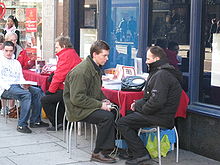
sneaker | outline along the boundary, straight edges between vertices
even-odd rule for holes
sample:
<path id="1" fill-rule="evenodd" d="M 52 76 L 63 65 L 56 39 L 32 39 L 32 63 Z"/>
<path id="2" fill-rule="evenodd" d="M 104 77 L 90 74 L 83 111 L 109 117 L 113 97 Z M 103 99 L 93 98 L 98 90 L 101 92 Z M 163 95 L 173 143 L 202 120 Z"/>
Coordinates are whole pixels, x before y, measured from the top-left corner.
<path id="1" fill-rule="evenodd" d="M 49 127 L 49 124 L 42 121 L 35 123 L 30 123 L 30 127 L 33 128 L 45 127 Z"/>
<path id="2" fill-rule="evenodd" d="M 17 126 L 17 131 L 23 133 L 32 133 L 32 130 L 27 126 Z"/>
<path id="3" fill-rule="evenodd" d="M 56 131 L 56 130 L 55 126 L 50 126 L 52 127 L 48 127 L 47 130 L 48 131 Z M 57 129 L 58 130 L 62 130 L 63 129 L 63 125 L 62 124 L 58 124 Z"/>

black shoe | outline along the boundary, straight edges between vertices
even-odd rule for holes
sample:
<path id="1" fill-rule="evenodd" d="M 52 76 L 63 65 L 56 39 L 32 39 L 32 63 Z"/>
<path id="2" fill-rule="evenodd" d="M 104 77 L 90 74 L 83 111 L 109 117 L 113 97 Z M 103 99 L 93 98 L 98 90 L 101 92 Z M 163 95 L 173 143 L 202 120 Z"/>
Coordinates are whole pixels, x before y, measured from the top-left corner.
<path id="1" fill-rule="evenodd" d="M 32 130 L 27 126 L 17 126 L 17 131 L 23 133 L 32 133 Z"/>
<path id="2" fill-rule="evenodd" d="M 50 126 L 52 127 L 48 127 L 47 130 L 48 131 L 56 131 L 56 130 L 55 126 Z M 62 124 L 58 124 L 57 129 L 58 130 L 62 130 L 63 129 L 63 125 Z"/>
<path id="3" fill-rule="evenodd" d="M 30 123 L 30 127 L 33 128 L 45 127 L 49 127 L 49 124 L 42 121 L 35 123 Z"/>
<path id="4" fill-rule="evenodd" d="M 115 163 L 116 161 L 117 160 L 109 156 L 105 155 L 104 155 L 100 152 L 98 153 L 92 153 L 91 160 L 92 161 L 94 161 L 104 163 Z"/>
<path id="5" fill-rule="evenodd" d="M 149 154 L 145 154 L 147 155 L 140 157 L 129 160 L 126 160 L 125 164 L 128 165 L 136 165 L 141 164 L 141 163 L 146 161 L 149 160 L 150 160 L 150 158 Z"/>
<path id="6" fill-rule="evenodd" d="M 118 157 L 121 159 L 125 160 L 129 160 L 133 159 L 133 156 L 126 152 L 119 152 Z"/>

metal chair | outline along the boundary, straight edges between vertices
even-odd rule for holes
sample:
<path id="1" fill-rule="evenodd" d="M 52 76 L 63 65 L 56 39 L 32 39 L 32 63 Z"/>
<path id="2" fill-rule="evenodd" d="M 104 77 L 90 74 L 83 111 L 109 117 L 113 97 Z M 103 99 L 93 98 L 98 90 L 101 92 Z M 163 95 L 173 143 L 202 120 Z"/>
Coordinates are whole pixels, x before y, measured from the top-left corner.
<path id="1" fill-rule="evenodd" d="M 74 146 L 77 147 L 77 129 L 79 132 L 79 129 L 77 128 L 81 127 L 81 125 L 82 123 L 84 124 L 85 132 L 85 140 L 86 138 L 86 124 L 85 122 L 73 122 L 68 121 L 67 124 L 66 131 L 65 128 L 65 123 L 66 113 L 65 113 L 63 121 L 63 138 L 64 142 L 68 143 L 67 144 L 67 152 L 69 153 L 69 157 L 72 158 L 72 149 L 71 151 L 72 143 L 72 130 L 74 133 Z M 95 128 L 95 138 L 97 135 L 97 126 L 94 124 L 90 124 L 91 128 L 91 132 L 90 139 L 91 140 L 90 145 L 91 151 L 93 150 L 94 138 L 94 126 Z"/>
<path id="2" fill-rule="evenodd" d="M 4 103 L 5 107 L 3 107 L 4 111 L 3 115 L 5 119 L 6 123 L 7 123 L 9 109 L 10 105 L 10 101 L 15 99 L 7 98 L 2 98 L 4 97 L 1 98 Z M 17 119 L 19 119 L 19 111 L 18 107 L 19 105 L 19 101 L 17 100 L 15 100 L 15 103 L 17 111 Z"/>
<path id="3" fill-rule="evenodd" d="M 55 113 L 55 129 L 56 133 L 58 129 L 57 126 L 58 128 L 58 120 L 57 122 L 58 118 L 58 111 L 60 102 L 57 102 Z"/>
<path id="4" fill-rule="evenodd" d="M 161 151 L 160 140 L 161 142 L 160 135 L 161 128 L 160 126 L 157 126 L 147 129 L 140 128 L 138 134 L 140 137 L 140 133 L 146 133 L 157 132 L 158 146 L 158 153 L 159 165 L 161 165 Z M 176 138 L 176 149 L 177 147 L 176 154 L 176 163 L 178 163 L 179 157 L 179 139 L 177 130 L 175 126 L 173 128 L 175 132 Z M 172 144 L 172 151 L 174 148 L 174 144 Z"/>

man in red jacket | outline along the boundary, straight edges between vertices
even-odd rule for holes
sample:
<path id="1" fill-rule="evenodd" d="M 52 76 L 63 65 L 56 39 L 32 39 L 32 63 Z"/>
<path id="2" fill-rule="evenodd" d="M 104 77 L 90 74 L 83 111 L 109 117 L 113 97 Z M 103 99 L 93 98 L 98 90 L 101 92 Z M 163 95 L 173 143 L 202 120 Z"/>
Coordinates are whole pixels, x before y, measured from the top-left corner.
<path id="1" fill-rule="evenodd" d="M 52 125 L 52 126 L 47 128 L 48 131 L 55 131 L 55 111 L 57 103 L 60 102 L 59 104 L 58 115 L 58 129 L 62 129 L 62 120 L 64 115 L 65 109 L 63 99 L 63 95 L 64 83 L 67 73 L 82 61 L 76 52 L 72 47 L 71 41 L 70 41 L 69 37 L 59 36 L 55 41 L 55 50 L 57 54 L 58 60 L 56 69 L 54 72 L 51 83 L 47 92 L 46 91 L 46 96 L 41 97 L 41 102 L 46 114 Z"/>

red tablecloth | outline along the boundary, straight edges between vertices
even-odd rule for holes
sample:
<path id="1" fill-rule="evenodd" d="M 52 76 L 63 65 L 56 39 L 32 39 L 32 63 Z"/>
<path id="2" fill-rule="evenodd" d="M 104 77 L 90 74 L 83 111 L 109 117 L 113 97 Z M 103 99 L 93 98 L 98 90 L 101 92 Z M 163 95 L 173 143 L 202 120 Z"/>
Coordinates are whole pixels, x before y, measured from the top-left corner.
<path id="1" fill-rule="evenodd" d="M 125 116 L 126 112 L 126 110 L 129 110 L 132 103 L 136 100 L 143 98 L 144 93 L 143 91 L 139 92 L 132 92 L 122 91 L 114 90 L 103 88 L 102 89 L 102 90 L 104 94 L 111 102 L 116 104 L 119 105 L 120 110 L 120 114 L 123 116 Z M 185 118 L 186 116 L 186 112 L 189 101 L 189 99 L 187 95 L 183 90 L 181 96 L 179 105 L 177 110 L 175 118 L 176 117 L 181 117 Z"/>
<path id="2" fill-rule="evenodd" d="M 42 75 L 33 71 L 27 70 L 23 70 L 23 74 L 25 79 L 29 81 L 34 81 L 38 83 L 38 87 L 39 85 L 43 91 L 46 92 L 46 90 L 48 90 L 50 84 L 47 80 L 49 76 L 47 75 Z"/>
<path id="3" fill-rule="evenodd" d="M 120 114 L 123 116 L 125 116 L 126 110 L 129 110 L 131 105 L 134 101 L 135 100 L 137 100 L 143 98 L 144 93 L 143 91 L 139 92 L 134 92 L 122 91 L 114 90 L 103 88 L 102 89 L 102 90 L 105 96 L 113 103 L 117 104 L 119 106 L 120 110 Z"/>

